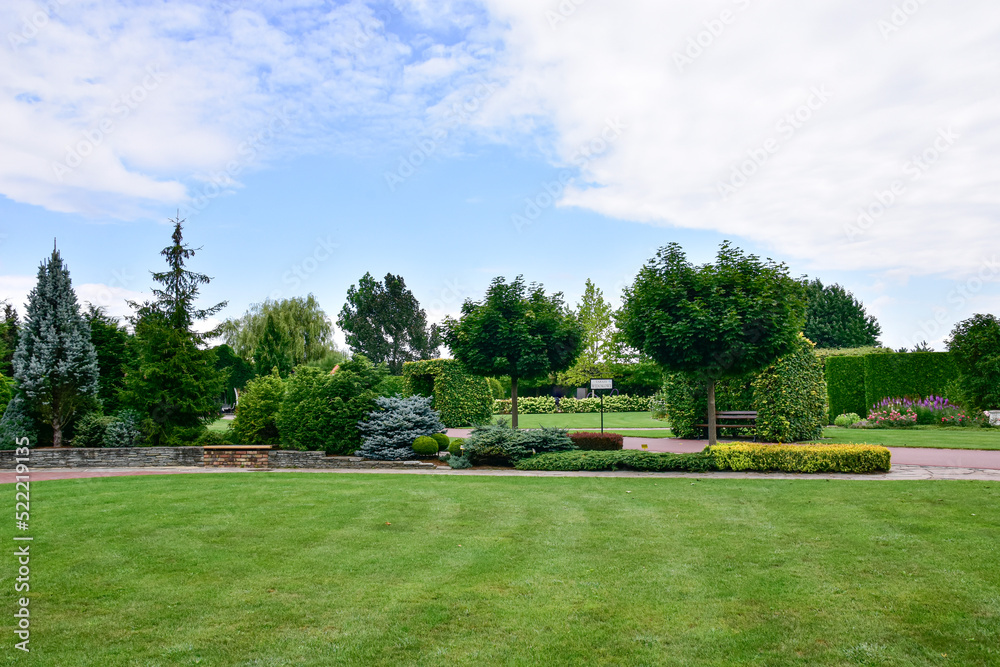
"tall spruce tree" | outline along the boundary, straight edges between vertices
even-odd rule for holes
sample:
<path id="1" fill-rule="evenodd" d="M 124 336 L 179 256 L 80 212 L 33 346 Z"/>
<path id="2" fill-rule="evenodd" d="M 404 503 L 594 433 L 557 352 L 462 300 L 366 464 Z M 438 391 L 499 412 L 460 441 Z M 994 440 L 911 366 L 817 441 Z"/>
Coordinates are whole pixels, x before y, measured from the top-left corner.
<path id="1" fill-rule="evenodd" d="M 130 303 L 137 311 L 133 319 L 138 357 L 137 370 L 127 375 L 125 401 L 146 415 L 145 427 L 151 444 L 176 444 L 193 439 L 219 414 L 219 402 L 226 387 L 226 373 L 216 368 L 214 350 L 200 349 L 203 342 L 218 332 L 198 333 L 191 328 L 193 324 L 215 314 L 226 306 L 225 302 L 202 310 L 195 306 L 200 286 L 211 282 L 208 276 L 187 270 L 184 265 L 197 251 L 183 243 L 183 219 L 174 218 L 173 243 L 160 253 L 167 259 L 168 271 L 152 273 L 153 280 L 162 286 L 153 289 L 154 300 L 142 304 Z"/>
<path id="2" fill-rule="evenodd" d="M 43 424 L 52 427 L 52 446 L 62 446 L 65 432 L 69 429 L 81 408 L 94 405 L 98 389 L 99 370 L 95 350 L 91 343 L 89 326 L 79 311 L 68 268 L 64 266 L 60 253 L 55 248 L 48 261 L 41 264 L 36 285 L 29 295 L 25 322 L 19 332 L 19 341 L 13 357 L 14 376 L 23 407 Z"/>
<path id="3" fill-rule="evenodd" d="M 9 301 L 3 301 L 3 320 L 0 324 L 0 373 L 10 377 L 12 373 L 13 356 L 17 347 L 19 326 L 20 326 L 17 310 Z"/>

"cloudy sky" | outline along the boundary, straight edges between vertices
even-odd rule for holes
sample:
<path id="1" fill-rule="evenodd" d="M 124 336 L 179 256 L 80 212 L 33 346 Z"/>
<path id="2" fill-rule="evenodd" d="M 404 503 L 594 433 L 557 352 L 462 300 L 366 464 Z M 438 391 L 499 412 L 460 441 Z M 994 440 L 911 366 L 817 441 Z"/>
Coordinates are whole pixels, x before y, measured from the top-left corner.
<path id="1" fill-rule="evenodd" d="M 169 240 L 168 217 L 186 217 L 186 239 L 202 248 L 190 267 L 214 276 L 205 301 L 228 300 L 234 317 L 262 298 L 314 294 L 333 317 L 362 273 L 401 273 L 433 318 L 456 312 L 464 298 L 479 298 L 493 276 L 523 274 L 576 301 L 590 277 L 614 300 L 658 246 L 678 240 L 696 262 L 710 261 L 722 239 L 787 263 L 793 273 L 840 283 L 855 293 L 883 325 L 883 343 L 897 347 L 925 339 L 940 350 L 952 324 L 977 312 L 1000 312 L 1000 6 L 985 0 L 945 3 L 934 0 L 695 1 L 505 0 L 380 3 L 271 0 L 167 1 L 4 0 L 0 12 L 0 297 L 21 303 L 56 236 L 81 297 L 123 315 L 124 301 L 150 289 L 149 271 L 162 268 L 158 252 Z"/>

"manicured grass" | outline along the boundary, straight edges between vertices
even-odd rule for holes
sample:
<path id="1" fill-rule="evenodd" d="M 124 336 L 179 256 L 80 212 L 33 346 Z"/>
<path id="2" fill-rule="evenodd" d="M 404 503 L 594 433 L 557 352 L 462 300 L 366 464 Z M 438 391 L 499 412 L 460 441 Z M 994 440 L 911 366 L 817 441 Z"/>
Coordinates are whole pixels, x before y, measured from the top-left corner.
<path id="1" fill-rule="evenodd" d="M 46 665 L 396 665 L 400 664 L 689 665 L 987 665 L 1000 663 L 1000 571 L 996 567 L 1000 522 L 1000 484 L 983 482 L 812 481 L 636 478 L 528 478 L 349 474 L 234 473 L 70 480 L 32 484 L 31 655 L 12 649 L 14 555 L 7 554 L 0 581 L 6 663 Z M 12 545 L 13 520 L 0 524 L 0 539 Z M 14 488 L 6 485 L 7 517 L 13 513 Z"/>
<path id="2" fill-rule="evenodd" d="M 916 426 L 905 429 L 866 429 L 830 428 L 824 429 L 823 436 L 835 442 L 880 444 L 895 447 L 911 447 L 965 449 L 1000 450 L 1000 429 L 989 428 L 985 429 L 954 427 Z"/>
<path id="3" fill-rule="evenodd" d="M 519 414 L 519 428 L 557 427 L 577 430 L 581 429 L 585 430 L 600 429 L 601 417 L 600 413 L 558 413 L 554 414 Z M 653 419 L 650 412 L 634 412 L 606 413 L 604 415 L 604 424 L 605 430 L 620 428 L 645 428 L 649 429 L 664 428 L 668 426 L 667 422 Z M 510 424 L 510 415 L 494 415 L 495 419 L 502 417 Z"/>
<path id="4" fill-rule="evenodd" d="M 232 420 L 228 419 L 223 419 L 221 418 L 208 425 L 208 430 L 216 431 L 221 432 L 227 432 L 233 422 Z"/>

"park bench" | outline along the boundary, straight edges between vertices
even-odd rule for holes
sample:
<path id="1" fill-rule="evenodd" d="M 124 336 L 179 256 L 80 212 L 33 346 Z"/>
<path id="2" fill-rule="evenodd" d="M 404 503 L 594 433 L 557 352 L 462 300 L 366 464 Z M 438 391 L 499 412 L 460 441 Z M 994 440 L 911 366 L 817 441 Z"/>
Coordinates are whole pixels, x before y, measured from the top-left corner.
<path id="1" fill-rule="evenodd" d="M 755 428 L 758 413 L 755 411 L 716 411 L 716 425 L 717 429 L 728 428 L 754 428 L 754 441 L 756 441 L 756 432 Z M 702 428 L 708 428 L 708 423 L 695 425 Z"/>

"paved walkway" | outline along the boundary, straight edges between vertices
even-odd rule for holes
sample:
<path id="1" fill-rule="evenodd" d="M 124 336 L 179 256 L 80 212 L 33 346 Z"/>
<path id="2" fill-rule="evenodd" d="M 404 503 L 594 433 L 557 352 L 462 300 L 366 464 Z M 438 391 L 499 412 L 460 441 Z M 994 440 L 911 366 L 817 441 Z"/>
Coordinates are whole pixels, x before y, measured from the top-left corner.
<path id="1" fill-rule="evenodd" d="M 1000 450 L 976 450 L 897 447 L 889 447 L 893 464 L 927 466 L 935 466 L 1000 470 Z M 705 440 L 685 440 L 673 438 L 646 438 L 625 436 L 623 449 L 642 449 L 645 443 L 647 451 L 681 453 L 700 452 L 707 444 Z M 450 429 L 447 434 L 451 437 L 466 437 L 471 431 L 467 429 Z"/>
<path id="2" fill-rule="evenodd" d="M 574 472 L 552 471 L 521 471 L 510 469 L 481 469 L 453 470 L 445 466 L 433 470 L 419 469 L 286 469 L 252 470 L 247 469 L 186 467 L 93 469 L 41 469 L 30 473 L 31 482 L 64 479 L 149 475 L 228 473 L 280 474 L 287 473 L 410 474 L 468 476 L 565 477 L 680 478 L 802 480 L 844 480 L 886 481 L 927 480 L 976 480 L 1000 482 L 1000 470 L 909 465 L 893 465 L 888 474 L 813 474 L 724 472 L 702 473 L 687 473 L 675 472 L 655 473 L 631 471 L 586 471 Z M 15 472 L 0 472 L 0 484 L 14 483 Z"/>

